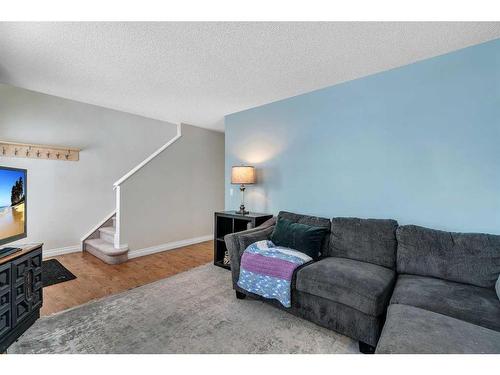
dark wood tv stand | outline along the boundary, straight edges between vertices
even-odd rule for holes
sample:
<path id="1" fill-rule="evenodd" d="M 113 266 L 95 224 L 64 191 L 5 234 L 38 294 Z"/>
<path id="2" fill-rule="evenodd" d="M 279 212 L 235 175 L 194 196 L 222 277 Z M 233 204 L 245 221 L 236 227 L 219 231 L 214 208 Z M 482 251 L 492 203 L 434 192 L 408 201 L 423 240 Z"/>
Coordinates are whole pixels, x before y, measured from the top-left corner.
<path id="1" fill-rule="evenodd" d="M 42 244 L 33 244 L 31 245 L 23 246 L 22 250 L 8 256 L 0 258 L 0 353 L 2 353 L 28 329 L 40 316 L 40 309 L 43 302 L 42 279 Z"/>

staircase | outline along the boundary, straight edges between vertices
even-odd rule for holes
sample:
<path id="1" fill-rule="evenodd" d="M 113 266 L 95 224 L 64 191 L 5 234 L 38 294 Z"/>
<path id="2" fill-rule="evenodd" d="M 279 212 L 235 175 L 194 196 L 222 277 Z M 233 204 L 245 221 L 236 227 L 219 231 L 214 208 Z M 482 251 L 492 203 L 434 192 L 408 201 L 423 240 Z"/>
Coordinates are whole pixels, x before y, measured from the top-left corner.
<path id="1" fill-rule="evenodd" d="M 88 252 L 105 262 L 109 264 L 119 264 L 128 260 L 128 246 L 126 245 L 115 247 L 116 239 L 116 214 L 112 214 L 114 215 L 106 220 L 83 241 L 83 250 Z"/>
<path id="2" fill-rule="evenodd" d="M 121 197 L 120 190 L 122 184 L 167 148 L 181 138 L 182 134 L 181 128 L 181 124 L 177 124 L 177 134 L 171 139 L 142 162 L 131 170 L 112 185 L 115 191 L 116 206 L 115 211 L 106 217 L 101 223 L 96 226 L 81 239 L 82 247 L 82 251 L 86 251 L 90 253 L 108 264 L 119 264 L 128 261 L 128 245 L 122 244 L 120 241 L 121 236 L 120 231 L 120 215 Z"/>

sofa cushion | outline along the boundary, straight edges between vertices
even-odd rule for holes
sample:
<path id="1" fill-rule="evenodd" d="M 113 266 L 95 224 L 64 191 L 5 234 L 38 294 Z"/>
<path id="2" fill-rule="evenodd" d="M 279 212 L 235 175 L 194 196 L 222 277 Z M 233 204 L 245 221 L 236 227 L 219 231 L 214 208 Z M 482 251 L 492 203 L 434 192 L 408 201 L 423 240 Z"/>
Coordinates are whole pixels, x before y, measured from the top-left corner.
<path id="1" fill-rule="evenodd" d="M 297 273 L 296 280 L 296 290 L 320 297 L 349 306 L 371 316 L 378 316 L 384 312 L 389 300 L 395 280 L 395 272 L 387 268 L 369 263 L 342 258 L 329 257 L 301 268 Z"/>
<path id="2" fill-rule="evenodd" d="M 384 326 L 375 353 L 386 354 L 411 354 L 415 353 L 440 354 L 461 354 L 500 353 L 500 333 L 495 331 L 444 315 L 411 306 L 396 304 L 391 304 L 388 309 L 386 322 Z"/>
<path id="3" fill-rule="evenodd" d="M 400 273 L 434 277 L 493 289 L 500 271 L 500 235 L 479 234 L 471 233 L 457 233 L 440 231 L 412 225 L 400 226 L 397 230 L 398 247 L 397 252 L 397 272 Z"/>
<path id="4" fill-rule="evenodd" d="M 399 275 L 397 279 L 393 294 L 390 303 L 393 304 L 402 304 L 414 306 L 462 320 L 494 330 L 500 331 L 500 303 L 494 290 L 490 289 L 433 278 L 411 275 Z"/>
<path id="5" fill-rule="evenodd" d="M 288 311 L 314 323 L 352 338 L 357 341 L 361 341 L 375 347 L 377 343 L 382 329 L 383 321 L 382 316 L 375 317 L 364 313 L 347 305 L 326 299 L 319 296 L 295 290 L 292 298 L 294 302 L 291 309 Z"/>
<path id="6" fill-rule="evenodd" d="M 328 249 L 329 244 L 330 220 L 331 219 L 319 217 L 306 215 L 297 214 L 289 212 L 284 211 L 280 211 L 278 215 L 277 220 L 283 218 L 292 222 L 297 223 L 303 224 L 315 227 L 326 228 L 328 229 L 327 233 L 324 236 L 321 247 L 321 254 L 325 254 Z"/>
<path id="7" fill-rule="evenodd" d="M 495 288 L 497 296 L 499 299 L 500 302 L 500 274 L 495 285 Z"/>
<path id="8" fill-rule="evenodd" d="M 287 247 L 301 252 L 314 259 L 318 258 L 320 253 L 323 240 L 328 231 L 328 228 L 322 227 L 316 227 L 300 223 L 293 222 L 282 217 L 279 217 L 272 233 L 270 239 L 276 246 Z"/>
<path id="9" fill-rule="evenodd" d="M 330 245 L 328 253 L 329 256 L 339 257 L 352 259 L 375 264 L 393 269 L 395 269 L 396 250 L 397 246 L 396 237 L 396 229 L 398 225 L 395 220 L 375 219 L 343 218 L 333 218 L 331 226 Z"/>

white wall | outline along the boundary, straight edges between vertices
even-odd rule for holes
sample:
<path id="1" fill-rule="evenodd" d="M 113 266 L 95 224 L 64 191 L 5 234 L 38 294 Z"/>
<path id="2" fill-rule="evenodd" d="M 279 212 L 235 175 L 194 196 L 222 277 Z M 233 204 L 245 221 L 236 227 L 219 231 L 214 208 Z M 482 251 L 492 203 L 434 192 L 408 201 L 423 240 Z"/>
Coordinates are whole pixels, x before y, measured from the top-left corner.
<path id="1" fill-rule="evenodd" d="M 131 251 L 194 238 L 213 235 L 214 211 L 224 209 L 224 134 L 188 125 L 182 125 L 182 137 L 124 183 L 121 188 L 121 242 L 128 244 Z"/>
<path id="2" fill-rule="evenodd" d="M 0 139 L 17 142 L 81 147 L 80 162 L 72 162 L 0 157 L 0 165 L 28 169 L 28 238 L 15 243 L 44 242 L 47 249 L 78 245 L 83 235 L 115 208 L 115 199 L 112 184 L 176 134 L 176 126 L 172 124 L 25 90 L 0 84 Z"/>

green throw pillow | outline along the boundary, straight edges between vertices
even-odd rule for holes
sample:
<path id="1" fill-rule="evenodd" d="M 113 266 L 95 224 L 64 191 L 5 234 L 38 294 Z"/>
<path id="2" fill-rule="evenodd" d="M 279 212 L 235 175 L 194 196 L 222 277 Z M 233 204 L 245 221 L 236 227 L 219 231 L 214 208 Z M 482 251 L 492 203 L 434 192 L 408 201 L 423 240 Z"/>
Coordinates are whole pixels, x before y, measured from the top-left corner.
<path id="1" fill-rule="evenodd" d="M 316 227 L 298 223 L 282 218 L 278 218 L 276 225 L 269 239 L 277 246 L 287 247 L 304 253 L 314 259 L 317 259 L 321 250 L 321 246 L 325 235 L 328 232 L 328 228 Z"/>

